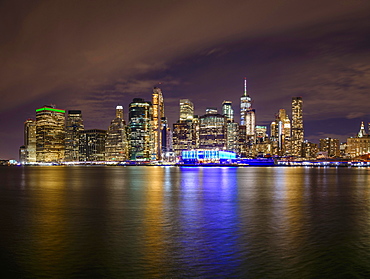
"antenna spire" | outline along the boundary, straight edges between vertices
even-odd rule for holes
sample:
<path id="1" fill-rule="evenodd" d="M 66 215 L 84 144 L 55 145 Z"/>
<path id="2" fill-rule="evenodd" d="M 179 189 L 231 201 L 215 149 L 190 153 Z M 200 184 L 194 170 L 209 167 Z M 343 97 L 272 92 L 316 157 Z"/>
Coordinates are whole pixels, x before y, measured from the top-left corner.
<path id="1" fill-rule="evenodd" d="M 247 96 L 247 80 L 245 76 L 244 81 L 244 96 Z"/>

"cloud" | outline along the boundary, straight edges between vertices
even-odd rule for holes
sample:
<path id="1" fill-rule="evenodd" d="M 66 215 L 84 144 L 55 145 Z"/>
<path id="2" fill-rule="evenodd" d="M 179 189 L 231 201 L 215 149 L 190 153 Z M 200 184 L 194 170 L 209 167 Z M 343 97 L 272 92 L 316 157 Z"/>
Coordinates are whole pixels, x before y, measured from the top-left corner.
<path id="1" fill-rule="evenodd" d="M 278 5 L 273 0 L 256 2 L 238 1 L 182 1 L 178 2 L 168 1 L 60 1 L 38 1 L 22 6 L 26 1 L 6 1 L 0 14 L 2 23 L 8 23 L 1 34 L 8 39 L 0 48 L 0 94 L 5 97 L 6 105 L 0 105 L 0 110 L 11 107 L 44 94 L 49 94 L 59 88 L 69 86 L 87 90 L 91 89 L 91 79 L 98 85 L 104 84 L 107 80 L 114 81 L 121 76 L 132 77 L 158 68 L 158 61 L 163 65 L 178 57 L 183 57 L 195 51 L 210 48 L 209 53 L 213 53 L 219 49 L 211 47 L 216 43 L 259 36 L 300 26 L 314 22 L 318 22 L 360 10 L 357 4 L 362 4 L 361 10 L 370 4 L 366 1 L 314 1 L 298 3 L 292 0 L 282 2 Z M 16 14 L 16 24 L 10 24 Z"/>

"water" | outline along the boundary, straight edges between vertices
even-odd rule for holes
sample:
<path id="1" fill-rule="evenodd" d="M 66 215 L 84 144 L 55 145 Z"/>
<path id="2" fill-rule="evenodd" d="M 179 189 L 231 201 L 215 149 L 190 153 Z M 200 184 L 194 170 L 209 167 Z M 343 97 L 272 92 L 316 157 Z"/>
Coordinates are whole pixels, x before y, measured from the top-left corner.
<path id="1" fill-rule="evenodd" d="M 55 166 L 51 167 L 0 167 L 0 278 L 251 278 L 370 278 L 370 169 L 330 168 L 273 168 L 163 167 L 71 167 Z"/>

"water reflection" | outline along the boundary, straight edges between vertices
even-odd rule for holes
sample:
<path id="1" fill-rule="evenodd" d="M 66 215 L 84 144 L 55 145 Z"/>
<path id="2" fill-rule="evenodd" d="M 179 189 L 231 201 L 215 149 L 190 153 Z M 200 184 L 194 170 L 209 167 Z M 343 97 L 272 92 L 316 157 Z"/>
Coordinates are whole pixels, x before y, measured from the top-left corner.
<path id="1" fill-rule="evenodd" d="M 124 277 L 137 278 L 219 277 L 266 278 L 338 278 L 338 274 L 344 278 L 366 278 L 370 273 L 370 174 L 368 169 L 304 168 L 242 168 L 97 167 L 31 167 L 0 169 L 0 177 L 4 183 L 0 187 L 0 209 L 2 220 L 0 232 L 0 259 L 12 273 L 8 278 L 21 277 L 39 277 L 84 278 L 99 277 L 120 278 Z"/>

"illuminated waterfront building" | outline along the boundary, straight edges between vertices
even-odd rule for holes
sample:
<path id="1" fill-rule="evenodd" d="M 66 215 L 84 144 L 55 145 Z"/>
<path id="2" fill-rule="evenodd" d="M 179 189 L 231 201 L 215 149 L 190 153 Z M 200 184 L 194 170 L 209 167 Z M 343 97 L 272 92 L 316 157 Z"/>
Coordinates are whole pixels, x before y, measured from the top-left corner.
<path id="1" fill-rule="evenodd" d="M 19 152 L 19 161 L 22 165 L 23 164 L 27 163 L 27 153 L 26 146 L 22 145 L 21 147 L 20 145 Z"/>
<path id="2" fill-rule="evenodd" d="M 153 136 L 152 134 L 153 142 L 153 153 L 152 155 L 154 160 L 160 160 L 162 157 L 162 145 L 163 147 L 162 138 L 162 130 L 163 126 L 161 121 L 165 119 L 164 116 L 164 104 L 162 92 L 160 88 L 154 87 L 153 91 L 152 100 L 152 114 L 153 112 L 152 121 L 152 130 Z"/>
<path id="3" fill-rule="evenodd" d="M 173 138 L 172 136 L 173 144 L 173 148 L 174 152 L 178 155 L 180 155 L 182 150 L 194 149 L 193 128 L 193 123 L 190 119 L 186 121 L 177 121 L 179 122 L 173 124 Z"/>
<path id="4" fill-rule="evenodd" d="M 192 120 L 194 115 L 194 106 L 192 102 L 188 99 L 180 99 L 180 121 Z"/>
<path id="5" fill-rule="evenodd" d="M 302 146 L 304 139 L 303 118 L 303 102 L 301 97 L 293 97 L 292 100 L 292 115 L 291 136 L 291 153 L 293 156 L 300 157 L 302 156 Z"/>
<path id="6" fill-rule="evenodd" d="M 316 159 L 318 151 L 318 147 L 316 143 L 308 142 L 309 141 L 304 141 L 302 145 L 302 157 L 306 159 Z"/>
<path id="7" fill-rule="evenodd" d="M 257 125 L 255 130 L 256 132 L 256 143 L 254 147 L 254 156 L 259 156 L 264 155 L 271 154 L 271 147 L 267 133 L 267 126 L 259 126 Z"/>
<path id="8" fill-rule="evenodd" d="M 273 154 L 280 156 L 285 156 L 290 154 L 290 144 L 291 130 L 290 119 L 286 113 L 285 109 L 280 109 L 278 114 L 276 115 L 275 120 L 270 124 L 271 130 L 271 141 L 273 148 Z"/>
<path id="9" fill-rule="evenodd" d="M 105 161 L 105 147 L 106 131 L 98 129 L 90 129 L 86 130 L 80 131 L 79 136 L 79 145 L 80 153 L 79 160 L 82 161 L 92 162 L 101 161 Z"/>
<path id="10" fill-rule="evenodd" d="M 65 148 L 65 110 L 57 109 L 53 106 L 45 106 L 36 110 L 36 162 L 59 162 L 64 160 Z"/>
<path id="11" fill-rule="evenodd" d="M 327 153 L 327 157 L 339 157 L 340 155 L 340 150 L 339 139 L 327 138 L 323 138 L 325 139 L 320 139 L 319 148 L 320 151 L 325 153 L 326 155 Z"/>
<path id="12" fill-rule="evenodd" d="M 213 114 L 214 110 L 208 109 L 206 114 L 199 118 L 199 148 L 204 149 L 214 149 L 227 150 L 226 122 L 226 117 L 220 114 L 214 113 Z"/>
<path id="13" fill-rule="evenodd" d="M 253 146 L 255 143 L 255 111 L 252 107 L 252 100 L 248 93 L 247 92 L 247 81 L 245 77 L 244 82 L 244 92 L 240 100 L 241 100 L 241 109 L 240 114 L 241 126 L 245 126 L 246 139 L 245 143 L 245 147 L 239 148 L 245 150 L 246 156 L 249 157 L 253 156 Z M 239 136 L 241 136 L 240 134 L 239 132 Z"/>
<path id="14" fill-rule="evenodd" d="M 105 143 L 105 161 L 123 161 L 128 160 L 128 153 L 129 147 L 128 149 L 127 131 L 127 127 L 125 123 L 123 111 L 123 107 L 119 105 L 116 108 L 116 117 L 111 122 L 111 124 L 108 129 L 106 138 Z"/>
<path id="15" fill-rule="evenodd" d="M 78 161 L 80 160 L 79 155 L 79 133 L 84 130 L 84 126 L 82 116 L 81 110 L 69 110 L 67 115 L 66 124 L 65 150 L 65 161 Z"/>
<path id="16" fill-rule="evenodd" d="M 226 119 L 226 138 L 227 140 L 226 149 L 230 151 L 237 152 L 238 152 L 238 143 L 239 127 L 238 123 L 234 122 L 234 112 L 232 106 L 232 102 L 230 101 L 225 100 L 222 104 L 222 113 Z"/>
<path id="17" fill-rule="evenodd" d="M 365 128 L 364 127 L 364 123 L 362 122 L 360 127 L 360 131 L 357 133 L 357 137 L 352 137 L 347 139 L 347 152 L 351 158 L 355 158 L 364 155 L 370 154 L 370 136 L 366 134 Z"/>
<path id="18" fill-rule="evenodd" d="M 144 101 L 144 99 L 138 98 L 134 98 L 129 107 L 129 152 L 131 160 L 144 160 L 146 161 L 152 159 L 153 142 L 152 137 L 152 130 L 151 126 L 153 122 L 152 106 L 151 102 Z"/>
<path id="19" fill-rule="evenodd" d="M 179 120 L 173 124 L 172 139 L 172 146 L 173 150 L 177 156 L 180 156 L 182 150 L 194 149 L 199 147 L 199 120 L 197 116 L 193 115 L 194 111 L 194 107 L 192 102 L 187 99 L 180 99 L 180 109 Z"/>
<path id="20" fill-rule="evenodd" d="M 247 147 L 246 126 L 244 125 L 239 125 L 238 130 L 238 152 L 237 152 L 240 157 L 247 157 Z"/>
<path id="21" fill-rule="evenodd" d="M 27 119 L 24 124 L 24 146 L 25 148 L 23 154 L 24 154 L 23 158 L 22 163 L 32 163 L 36 162 L 36 121 L 32 119 Z"/>
<path id="22" fill-rule="evenodd" d="M 232 102 L 230 101 L 225 100 L 222 104 L 222 113 L 226 118 L 227 121 L 233 122 L 234 120 L 234 111 L 232 107 Z"/>
<path id="23" fill-rule="evenodd" d="M 246 133 L 247 137 L 254 137 L 255 133 L 255 111 L 252 107 L 252 100 L 248 93 L 247 92 L 247 82 L 245 77 L 244 84 L 244 93 L 241 98 L 241 125 L 245 125 L 246 127 Z"/>

